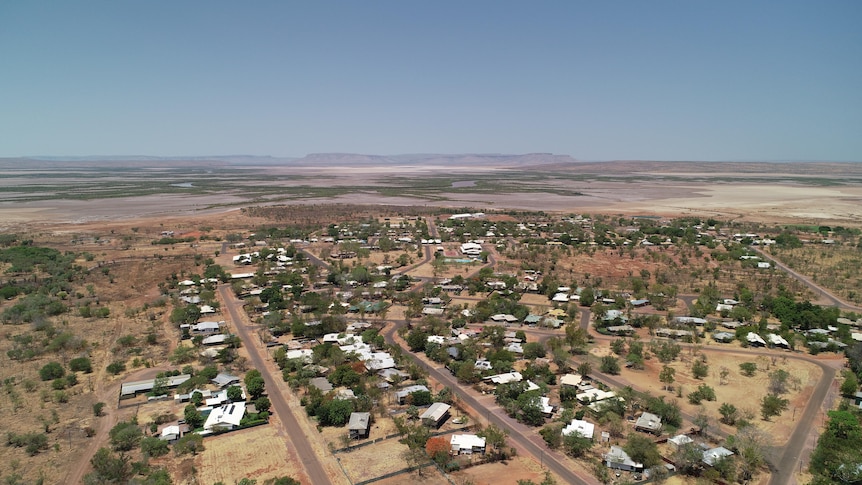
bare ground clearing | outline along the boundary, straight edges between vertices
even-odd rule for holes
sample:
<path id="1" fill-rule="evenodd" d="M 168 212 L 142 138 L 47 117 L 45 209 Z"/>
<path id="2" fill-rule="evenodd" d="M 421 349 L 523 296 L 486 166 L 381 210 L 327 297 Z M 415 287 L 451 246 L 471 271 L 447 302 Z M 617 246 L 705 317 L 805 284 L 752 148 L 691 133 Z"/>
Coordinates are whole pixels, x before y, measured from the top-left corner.
<path id="1" fill-rule="evenodd" d="M 234 432 L 206 439 L 204 444 L 206 449 L 196 460 L 196 468 L 199 472 L 198 483 L 214 483 L 218 482 L 233 483 L 243 478 L 257 479 L 261 482 L 268 478 L 283 476 L 291 476 L 305 483 L 310 483 L 304 475 L 304 470 L 293 451 L 288 449 L 283 438 L 279 436 L 275 427 L 266 425 Z"/>

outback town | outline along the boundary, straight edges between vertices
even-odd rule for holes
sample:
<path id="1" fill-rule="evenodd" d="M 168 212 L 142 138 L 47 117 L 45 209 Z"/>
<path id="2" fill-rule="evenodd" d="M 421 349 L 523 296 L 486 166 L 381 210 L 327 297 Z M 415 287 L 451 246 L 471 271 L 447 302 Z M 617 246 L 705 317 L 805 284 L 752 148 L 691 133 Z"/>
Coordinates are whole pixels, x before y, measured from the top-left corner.
<path id="1" fill-rule="evenodd" d="M 862 475 L 860 411 L 862 407 L 862 297 L 859 271 L 862 234 L 857 227 L 750 222 L 709 217 L 536 212 L 525 210 L 456 210 L 427 207 L 348 204 L 252 206 L 214 216 L 125 220 L 27 229 L 2 234 L 3 408 L 7 435 L 2 477 L 6 483 L 348 484 L 757 483 L 857 483 Z"/>

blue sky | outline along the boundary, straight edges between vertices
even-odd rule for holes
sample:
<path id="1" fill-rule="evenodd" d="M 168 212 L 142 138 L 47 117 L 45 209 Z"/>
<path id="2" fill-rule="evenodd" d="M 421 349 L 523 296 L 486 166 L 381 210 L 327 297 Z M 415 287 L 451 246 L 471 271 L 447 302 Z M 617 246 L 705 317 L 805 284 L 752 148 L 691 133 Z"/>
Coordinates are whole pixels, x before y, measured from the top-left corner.
<path id="1" fill-rule="evenodd" d="M 303 2 L 167 1 L 125 2 L 109 1 L 51 2 L 35 0 L 0 2 L 0 156 L 65 155 L 132 155 L 177 156 L 238 154 L 296 156 L 319 152 L 398 153 L 505 153 L 554 152 L 586 160 L 631 159 L 686 160 L 862 160 L 862 1 L 635 1 L 625 2 L 389 1 Z"/>

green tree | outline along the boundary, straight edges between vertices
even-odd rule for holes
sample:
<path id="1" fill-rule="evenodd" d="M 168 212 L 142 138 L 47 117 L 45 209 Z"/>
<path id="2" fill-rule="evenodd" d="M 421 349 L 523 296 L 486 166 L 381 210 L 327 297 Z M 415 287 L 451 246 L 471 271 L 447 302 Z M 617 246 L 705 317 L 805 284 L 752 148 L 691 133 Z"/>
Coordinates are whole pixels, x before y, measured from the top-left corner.
<path id="1" fill-rule="evenodd" d="M 62 365 L 56 362 L 50 362 L 42 367 L 39 372 L 41 380 L 46 381 L 62 378 L 65 374 L 65 370 Z"/>
<path id="2" fill-rule="evenodd" d="M 583 377 L 587 377 L 591 373 L 592 369 L 591 363 L 584 361 L 577 366 L 576 371 L 577 373 Z"/>
<path id="3" fill-rule="evenodd" d="M 656 444 L 648 437 L 638 434 L 633 433 L 628 435 L 626 444 L 622 447 L 633 461 L 643 464 L 646 469 L 657 465 L 661 463 L 661 458 Z"/>
<path id="4" fill-rule="evenodd" d="M 741 364 L 740 365 L 740 369 L 743 375 L 749 377 L 753 376 L 757 369 L 756 363 L 752 362 L 746 362 Z"/>
<path id="5" fill-rule="evenodd" d="M 541 343 L 537 342 L 528 342 L 523 347 L 524 353 L 523 355 L 525 359 L 532 360 L 536 358 L 542 358 L 546 356 L 546 349 Z"/>
<path id="6" fill-rule="evenodd" d="M 90 359 L 86 357 L 73 358 L 69 363 L 71 371 L 77 372 L 92 373 L 92 365 Z"/>
<path id="7" fill-rule="evenodd" d="M 661 369 L 659 377 L 660 381 L 664 384 L 664 389 L 666 390 L 674 383 L 675 379 L 675 369 L 665 364 Z"/>
<path id="8" fill-rule="evenodd" d="M 585 453 L 594 445 L 592 440 L 581 435 L 579 432 L 576 431 L 566 436 L 562 437 L 562 446 L 566 453 L 574 457 L 580 457 Z"/>
<path id="9" fill-rule="evenodd" d="M 722 422 L 731 426 L 735 424 L 737 419 L 738 414 L 738 410 L 735 405 L 728 403 L 722 403 L 719 408 L 719 412 L 722 416 L 721 421 Z"/>
<path id="10" fill-rule="evenodd" d="M 230 401 L 234 402 L 242 400 L 243 396 L 242 390 L 240 386 L 232 385 L 227 388 L 227 396 Z"/>
<path id="11" fill-rule="evenodd" d="M 169 447 L 167 442 L 156 437 L 146 437 L 141 440 L 141 451 L 150 457 L 157 457 L 165 455 L 169 452 Z"/>
<path id="12" fill-rule="evenodd" d="M 789 401 L 774 394 L 768 394 L 761 400 L 761 415 L 764 420 L 768 421 L 770 417 L 780 415 L 787 408 Z"/>
<path id="13" fill-rule="evenodd" d="M 259 413 L 268 412 L 271 406 L 270 398 L 263 396 L 254 401 L 255 407 Z"/>
<path id="14" fill-rule="evenodd" d="M 92 405 L 93 413 L 95 417 L 100 417 L 103 415 L 103 411 L 105 404 L 104 402 L 99 402 Z"/>
<path id="15" fill-rule="evenodd" d="M 492 457 L 499 458 L 505 446 L 508 435 L 507 431 L 500 428 L 493 424 L 490 424 L 476 434 L 486 439 L 486 446 L 490 448 Z"/>
<path id="16" fill-rule="evenodd" d="M 111 429 L 109 433 L 111 443 L 115 450 L 120 451 L 129 451 L 137 447 L 140 442 L 143 435 L 141 430 L 134 422 L 120 422 Z"/>
<path id="17" fill-rule="evenodd" d="M 601 360 L 600 370 L 604 373 L 614 375 L 620 374 L 620 367 L 619 360 L 612 356 L 604 356 Z"/>
<path id="18" fill-rule="evenodd" d="M 194 404 L 190 403 L 184 409 L 184 418 L 186 422 L 192 430 L 199 428 L 203 425 L 204 419 L 200 412 L 196 408 Z"/>
<path id="19" fill-rule="evenodd" d="M 132 477 L 132 471 L 130 463 L 130 458 L 124 454 L 116 456 L 108 448 L 100 448 L 90 461 L 94 472 L 85 479 L 85 483 L 125 483 Z"/>
<path id="20" fill-rule="evenodd" d="M 703 360 L 699 359 L 695 359 L 693 363 L 691 368 L 693 377 L 697 379 L 702 379 L 708 375 L 709 367 Z"/>
<path id="21" fill-rule="evenodd" d="M 174 451 L 176 455 L 190 454 L 195 455 L 204 450 L 203 440 L 203 436 L 197 433 L 188 433 L 181 438 L 174 446 Z"/>
<path id="22" fill-rule="evenodd" d="M 246 389 L 250 396 L 251 400 L 255 400 L 261 396 L 262 396 L 265 391 L 265 383 L 263 378 L 258 370 L 252 368 L 246 375 L 244 379 L 246 385 Z"/>
<path id="23" fill-rule="evenodd" d="M 859 384 L 857 376 L 853 372 L 848 370 L 844 372 L 844 380 L 840 388 L 841 394 L 845 396 L 851 397 L 857 392 L 859 388 Z"/>

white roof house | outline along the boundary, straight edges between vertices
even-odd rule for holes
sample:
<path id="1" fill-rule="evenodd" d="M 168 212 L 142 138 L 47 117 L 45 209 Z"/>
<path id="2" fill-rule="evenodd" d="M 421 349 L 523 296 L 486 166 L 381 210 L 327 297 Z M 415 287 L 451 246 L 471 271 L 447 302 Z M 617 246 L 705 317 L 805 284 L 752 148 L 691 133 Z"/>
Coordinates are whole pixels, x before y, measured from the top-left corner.
<path id="1" fill-rule="evenodd" d="M 212 432 L 219 428 L 226 429 L 232 429 L 238 427 L 245 412 L 246 402 L 237 402 L 223 405 L 213 409 L 210 413 L 204 425 L 204 430 Z"/>
<path id="2" fill-rule="evenodd" d="M 643 464 L 641 463 L 634 462 L 624 450 L 618 446 L 612 445 L 610 451 L 606 454 L 604 456 L 606 467 L 628 471 L 635 471 L 643 469 Z"/>
<path id="3" fill-rule="evenodd" d="M 770 333 L 766 336 L 770 343 L 776 346 L 789 347 L 789 344 L 786 339 L 785 339 L 779 335 Z"/>
<path id="4" fill-rule="evenodd" d="M 585 391 L 576 395 L 576 398 L 579 402 L 584 403 L 602 401 L 617 396 L 613 391 L 605 391 L 594 388 L 585 390 Z"/>
<path id="5" fill-rule="evenodd" d="M 766 343 L 761 336 L 753 332 L 749 332 L 747 335 L 746 340 L 750 343 L 748 344 L 765 346 L 767 344 Z"/>
<path id="6" fill-rule="evenodd" d="M 668 439 L 668 442 L 673 449 L 678 449 L 684 445 L 687 444 L 693 443 L 693 439 L 688 436 L 684 434 L 681 434 Z"/>
<path id="7" fill-rule="evenodd" d="M 652 433 L 658 433 L 661 427 L 661 418 L 654 414 L 648 412 L 644 412 L 637 420 L 635 424 L 635 429 L 644 431 Z"/>
<path id="8" fill-rule="evenodd" d="M 703 463 L 709 466 L 714 466 L 716 462 L 723 458 L 728 457 L 734 454 L 733 452 L 723 447 L 718 447 L 704 451 L 703 456 Z"/>
<path id="9" fill-rule="evenodd" d="M 225 343 L 228 339 L 228 335 L 222 334 L 215 334 L 217 335 L 212 335 L 205 338 L 201 341 L 201 345 L 217 345 Z"/>
<path id="10" fill-rule="evenodd" d="M 520 382 L 523 378 L 521 374 L 516 371 L 512 371 L 514 372 L 505 373 L 487 377 L 492 383 L 497 384 L 504 384 L 514 382 Z"/>
<path id="11" fill-rule="evenodd" d="M 455 454 L 460 454 L 485 453 L 486 439 L 474 434 L 453 434 L 450 441 L 451 451 Z"/>
<path id="12" fill-rule="evenodd" d="M 562 429 L 562 436 L 568 436 L 573 433 L 577 433 L 581 436 L 592 440 L 594 436 L 595 424 L 583 420 L 573 419 L 567 426 Z"/>
<path id="13" fill-rule="evenodd" d="M 577 374 L 567 374 L 562 376 L 559 381 L 562 386 L 567 386 L 576 387 L 581 384 L 583 379 L 581 375 Z"/>

